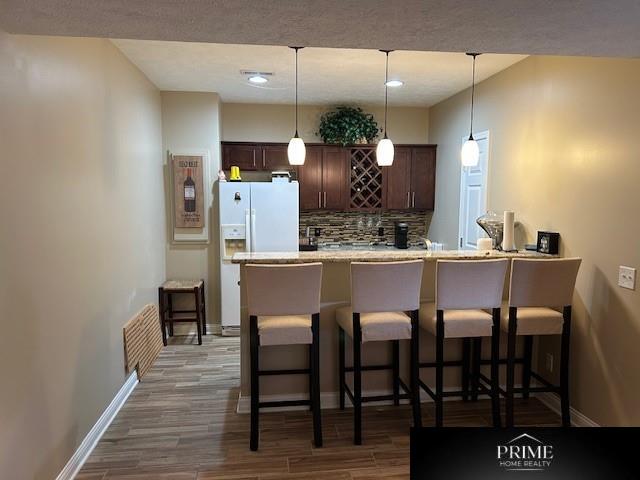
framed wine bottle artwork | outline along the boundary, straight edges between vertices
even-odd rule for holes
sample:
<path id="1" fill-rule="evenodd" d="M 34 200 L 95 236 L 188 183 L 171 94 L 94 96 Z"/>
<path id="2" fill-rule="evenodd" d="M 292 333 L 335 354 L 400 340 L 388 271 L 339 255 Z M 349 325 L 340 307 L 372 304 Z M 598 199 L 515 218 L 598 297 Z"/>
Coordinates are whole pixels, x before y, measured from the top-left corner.
<path id="1" fill-rule="evenodd" d="M 169 159 L 172 195 L 173 238 L 174 242 L 208 242 L 208 223 L 206 214 L 210 201 L 209 156 L 207 151 L 185 151 L 169 153 Z"/>

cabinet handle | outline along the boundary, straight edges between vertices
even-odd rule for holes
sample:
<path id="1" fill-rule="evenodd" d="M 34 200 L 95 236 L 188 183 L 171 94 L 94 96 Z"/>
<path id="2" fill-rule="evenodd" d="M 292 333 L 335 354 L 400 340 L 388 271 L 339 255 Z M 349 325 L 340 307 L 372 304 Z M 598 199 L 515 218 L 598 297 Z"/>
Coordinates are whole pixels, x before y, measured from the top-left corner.
<path id="1" fill-rule="evenodd" d="M 415 192 L 412 192 L 412 207 L 415 208 Z"/>
<path id="2" fill-rule="evenodd" d="M 321 197 L 321 193 L 319 190 L 318 195 L 318 208 L 322 208 Z"/>
<path id="3" fill-rule="evenodd" d="M 256 152 L 254 148 L 253 153 L 253 166 L 255 169 L 256 165 Z"/>
<path id="4" fill-rule="evenodd" d="M 328 207 L 327 206 L 327 194 L 325 190 L 324 195 L 324 208 Z"/>
<path id="5" fill-rule="evenodd" d="M 407 208 L 411 207 L 410 206 L 410 193 L 408 190 L 407 195 Z"/>
<path id="6" fill-rule="evenodd" d="M 262 166 L 264 170 L 266 167 L 265 151 L 263 149 L 262 152 Z"/>

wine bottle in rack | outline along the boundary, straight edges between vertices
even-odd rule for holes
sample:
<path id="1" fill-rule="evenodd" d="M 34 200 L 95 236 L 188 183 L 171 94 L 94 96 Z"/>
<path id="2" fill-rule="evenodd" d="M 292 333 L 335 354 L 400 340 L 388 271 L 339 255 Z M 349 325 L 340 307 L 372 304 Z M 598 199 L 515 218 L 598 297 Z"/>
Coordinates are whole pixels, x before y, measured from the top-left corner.
<path id="1" fill-rule="evenodd" d="M 192 178 L 191 173 L 191 168 L 187 168 L 187 174 L 183 184 L 184 198 L 184 212 L 196 212 L 196 192 L 195 183 Z"/>

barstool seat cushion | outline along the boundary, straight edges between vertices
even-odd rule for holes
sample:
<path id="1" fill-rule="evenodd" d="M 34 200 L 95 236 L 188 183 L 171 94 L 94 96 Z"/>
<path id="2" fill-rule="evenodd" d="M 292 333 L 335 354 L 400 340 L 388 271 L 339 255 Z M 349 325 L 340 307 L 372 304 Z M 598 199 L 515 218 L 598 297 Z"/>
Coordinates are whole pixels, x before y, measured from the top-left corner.
<path id="1" fill-rule="evenodd" d="M 311 315 L 288 315 L 284 316 L 258 316 L 258 330 L 260 346 L 279 345 L 306 344 L 311 344 L 313 339 L 311 326 L 312 326 Z"/>
<path id="2" fill-rule="evenodd" d="M 479 309 L 467 309 L 453 310 L 444 310 L 444 334 L 445 338 L 489 337 L 492 335 L 492 328 L 493 322 L 491 314 Z M 421 303 L 419 313 L 420 327 L 432 333 L 435 337 L 437 320 L 436 313 L 436 306 L 434 302 Z"/>
<path id="3" fill-rule="evenodd" d="M 362 336 L 362 342 L 394 340 L 411 339 L 411 320 L 409 316 L 402 312 L 370 312 L 370 313 L 360 313 L 360 321 Z M 336 319 L 338 323 L 347 334 L 353 338 L 353 311 L 351 305 L 340 307 L 336 310 Z"/>
<path id="4" fill-rule="evenodd" d="M 517 335 L 558 335 L 562 333 L 563 325 L 564 321 L 562 313 L 551 308 L 543 307 L 517 307 Z M 501 328 L 506 332 L 508 331 L 509 315 L 509 308 L 507 304 L 503 304 L 502 311 Z"/>

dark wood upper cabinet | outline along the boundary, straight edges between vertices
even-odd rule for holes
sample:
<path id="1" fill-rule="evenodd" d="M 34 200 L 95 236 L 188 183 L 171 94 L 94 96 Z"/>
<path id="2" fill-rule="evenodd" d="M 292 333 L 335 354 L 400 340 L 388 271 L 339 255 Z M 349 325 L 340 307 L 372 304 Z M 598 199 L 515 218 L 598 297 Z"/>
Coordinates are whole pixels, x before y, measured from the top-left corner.
<path id="1" fill-rule="evenodd" d="M 322 208 L 322 159 L 323 147 L 307 147 L 306 152 L 306 156 L 304 165 L 296 167 L 297 175 L 299 183 L 299 208 L 302 210 L 312 210 Z"/>
<path id="2" fill-rule="evenodd" d="M 435 201 L 435 185 L 436 163 L 436 150 L 434 146 L 430 148 L 413 148 L 411 152 L 411 206 L 416 209 L 433 210 Z"/>
<path id="3" fill-rule="evenodd" d="M 283 170 L 291 169 L 288 159 L 287 150 L 287 145 L 262 145 L 261 165 L 261 169 L 270 171 L 277 170 Z"/>
<path id="4" fill-rule="evenodd" d="M 342 148 L 336 147 L 322 147 L 322 208 L 335 210 L 344 209 L 347 205 L 347 184 L 348 174 L 347 157 L 348 151 Z"/>
<path id="5" fill-rule="evenodd" d="M 386 201 L 385 205 L 387 209 L 406 209 L 411 207 L 411 169 L 412 161 L 410 148 L 396 147 L 395 150 L 393 164 L 389 167 L 384 167 L 383 171 L 386 196 Z"/>
<path id="6" fill-rule="evenodd" d="M 262 159 L 262 146 L 255 144 L 233 143 L 222 143 L 222 170 L 230 170 L 230 166 L 238 166 L 242 172 L 242 170 L 257 170 L 260 168 Z"/>

